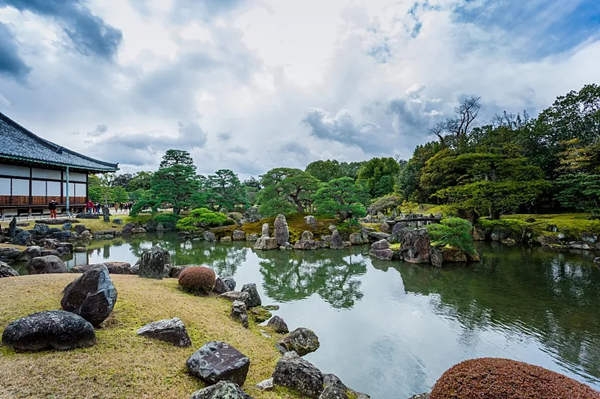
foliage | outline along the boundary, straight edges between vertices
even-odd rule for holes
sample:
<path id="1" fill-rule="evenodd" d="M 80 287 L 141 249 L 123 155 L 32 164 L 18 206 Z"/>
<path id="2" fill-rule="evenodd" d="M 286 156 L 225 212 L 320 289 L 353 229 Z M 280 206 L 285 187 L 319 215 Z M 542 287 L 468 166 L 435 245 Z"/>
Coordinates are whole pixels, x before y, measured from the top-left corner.
<path id="1" fill-rule="evenodd" d="M 351 233 L 360 232 L 362 227 L 361 223 L 355 218 L 349 218 L 337 224 L 337 228 L 340 234 L 344 237 L 348 237 Z"/>
<path id="2" fill-rule="evenodd" d="M 179 275 L 178 280 L 179 285 L 186 291 L 199 295 L 207 295 L 211 293 L 214 287 L 216 279 L 216 274 L 211 268 L 204 266 L 190 266 L 183 269 Z"/>
<path id="3" fill-rule="evenodd" d="M 394 184 L 400 171 L 400 167 L 397 161 L 392 158 L 373 158 L 362 165 L 358 172 L 358 181 L 365 184 L 372 198 L 382 196 L 394 192 Z"/>
<path id="4" fill-rule="evenodd" d="M 235 223 L 223 213 L 212 211 L 206 208 L 196 208 L 191 211 L 189 215 L 178 220 L 176 225 L 177 229 L 185 231 L 193 231 L 202 228 L 215 227 L 231 224 Z"/>
<path id="5" fill-rule="evenodd" d="M 195 172 L 196 168 L 191 157 L 188 152 L 180 150 L 175 150 L 171 149 L 166 152 L 161 162 L 160 167 L 152 176 L 152 186 L 151 191 L 155 198 L 155 202 L 173 207 L 173 214 L 179 214 L 182 209 L 188 207 L 191 203 L 192 195 L 198 190 L 198 180 Z"/>
<path id="6" fill-rule="evenodd" d="M 261 215 L 272 216 L 280 213 L 284 214 L 301 213 L 310 212 L 312 208 L 313 195 L 317 189 L 319 183 L 317 179 L 308 173 L 298 169 L 286 168 L 276 168 L 270 170 L 261 177 L 261 184 L 263 188 L 258 195 L 258 202 Z"/>
<path id="7" fill-rule="evenodd" d="M 363 186 L 354 182 L 352 178 L 348 177 L 341 177 L 343 178 L 334 179 L 326 183 L 322 183 L 321 186 L 314 196 L 314 203 L 317 209 L 319 215 L 337 216 L 341 221 L 355 217 L 363 217 L 366 213 L 366 209 L 364 205 L 368 198 L 368 194 Z"/>
<path id="8" fill-rule="evenodd" d="M 433 245 L 436 246 L 449 246 L 461 249 L 463 251 L 469 254 L 475 253 L 475 250 L 471 234 L 472 226 L 470 222 L 464 219 L 455 217 L 450 217 L 441 220 L 440 224 L 430 224 L 426 226 Z"/>
<path id="9" fill-rule="evenodd" d="M 368 212 L 372 214 L 377 214 L 378 212 L 382 212 L 386 213 L 393 209 L 395 209 L 403 203 L 402 197 L 397 194 L 389 194 L 382 197 L 376 199 L 372 201 L 368 208 Z"/>
<path id="10" fill-rule="evenodd" d="M 152 219 L 154 222 L 162 224 L 163 226 L 169 230 L 174 230 L 178 221 L 180 218 L 179 216 L 171 213 L 160 213 L 155 215 Z"/>
<path id="11" fill-rule="evenodd" d="M 127 181 L 126 187 L 127 191 L 132 192 L 141 189 L 145 190 L 149 190 L 151 187 L 152 176 L 153 174 L 152 172 L 144 171 L 140 171 L 131 177 L 131 179 Z"/>
<path id="12" fill-rule="evenodd" d="M 228 169 L 221 169 L 206 177 L 200 177 L 200 190 L 192 195 L 192 206 L 199 207 L 206 207 L 214 210 L 216 209 L 226 212 L 236 209 L 245 209 L 248 204 L 248 198 L 244 187 L 235 173 Z"/>

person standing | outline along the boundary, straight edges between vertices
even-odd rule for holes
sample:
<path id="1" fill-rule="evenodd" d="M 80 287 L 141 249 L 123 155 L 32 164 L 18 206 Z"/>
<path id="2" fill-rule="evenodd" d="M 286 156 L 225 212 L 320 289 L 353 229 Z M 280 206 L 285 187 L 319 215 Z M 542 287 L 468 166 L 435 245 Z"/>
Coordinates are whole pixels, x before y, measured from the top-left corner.
<path id="1" fill-rule="evenodd" d="M 57 202 L 53 199 L 49 202 L 48 207 L 48 208 L 50 212 L 50 218 L 52 219 L 56 219 L 57 215 Z"/>

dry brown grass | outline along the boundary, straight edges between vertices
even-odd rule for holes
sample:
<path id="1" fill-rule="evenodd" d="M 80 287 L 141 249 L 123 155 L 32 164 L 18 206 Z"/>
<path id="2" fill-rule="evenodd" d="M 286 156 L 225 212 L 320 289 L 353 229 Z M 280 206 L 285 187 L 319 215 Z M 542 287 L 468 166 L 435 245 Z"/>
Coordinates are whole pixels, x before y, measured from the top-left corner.
<path id="1" fill-rule="evenodd" d="M 279 336 L 271 332 L 272 338 L 264 338 L 252 322 L 249 330 L 229 318 L 231 302 L 211 296 L 200 298 L 177 289 L 177 279 L 152 280 L 130 275 L 111 275 L 118 292 L 118 299 L 113 313 L 96 332 L 97 342 L 93 347 L 63 352 L 47 351 L 36 353 L 15 353 L 10 347 L 0 346 L 0 398 L 107 398 L 184 398 L 204 386 L 201 381 L 187 374 L 185 364 L 188 357 L 208 340 L 220 340 L 228 342 L 250 358 L 251 363 L 244 389 L 255 398 L 296 398 L 301 397 L 279 388 L 272 392 L 261 392 L 253 386 L 271 375 L 279 356 L 273 345 Z M 34 312 L 59 308 L 62 289 L 77 276 L 70 274 L 44 274 L 0 279 L 0 331 L 11 321 Z M 192 341 L 192 348 L 179 348 L 164 342 L 137 336 L 135 331 L 147 322 L 179 316 L 185 324 Z"/>

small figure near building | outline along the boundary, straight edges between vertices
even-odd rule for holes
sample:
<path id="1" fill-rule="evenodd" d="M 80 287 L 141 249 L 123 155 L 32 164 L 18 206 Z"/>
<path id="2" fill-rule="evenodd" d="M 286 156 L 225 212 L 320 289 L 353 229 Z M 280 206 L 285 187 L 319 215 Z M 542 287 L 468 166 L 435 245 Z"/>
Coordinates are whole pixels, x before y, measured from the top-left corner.
<path id="1" fill-rule="evenodd" d="M 48 208 L 50 212 L 50 218 L 52 219 L 56 219 L 57 217 L 57 202 L 53 199 L 49 202 L 48 207 Z"/>
<path id="2" fill-rule="evenodd" d="M 94 205 L 94 203 L 90 200 L 89 199 L 86 203 L 86 213 L 93 213 Z"/>

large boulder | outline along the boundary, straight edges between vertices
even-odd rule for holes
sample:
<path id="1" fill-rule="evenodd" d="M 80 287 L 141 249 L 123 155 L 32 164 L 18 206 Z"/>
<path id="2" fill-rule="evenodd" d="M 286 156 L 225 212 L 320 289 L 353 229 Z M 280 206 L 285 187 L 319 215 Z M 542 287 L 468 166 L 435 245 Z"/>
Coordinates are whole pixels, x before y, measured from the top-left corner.
<path id="1" fill-rule="evenodd" d="M 273 238 L 261 236 L 256 241 L 254 247 L 254 249 L 261 250 L 270 250 L 277 249 L 279 246 L 276 238 Z"/>
<path id="2" fill-rule="evenodd" d="M 10 247 L 0 247 L 0 261 L 11 263 L 15 261 L 23 256 L 23 251 L 19 250 L 18 248 Z"/>
<path id="3" fill-rule="evenodd" d="M 54 255 L 46 255 L 48 256 L 43 256 L 32 258 L 27 267 L 30 274 L 36 274 L 59 273 L 64 273 L 68 271 L 65 264 L 58 256 Z"/>
<path id="4" fill-rule="evenodd" d="M 232 307 L 230 315 L 233 319 L 241 323 L 243 327 L 248 328 L 249 324 L 246 304 L 242 301 L 236 300 L 232 302 Z"/>
<path id="5" fill-rule="evenodd" d="M 334 229 L 331 235 L 330 243 L 329 245 L 331 249 L 340 249 L 344 248 L 344 244 L 341 236 L 338 230 Z"/>
<path id="6" fill-rule="evenodd" d="M 430 399 L 482 398 L 523 399 L 535 398 L 540 399 L 600 399 L 600 393 L 583 384 L 563 375 L 541 367 L 513 360 L 497 358 L 479 358 L 461 362 L 444 372 L 435 384 L 430 395 Z"/>
<path id="7" fill-rule="evenodd" d="M 249 284 L 244 284 L 241 290 L 241 292 L 249 293 L 248 294 L 249 298 L 245 302 L 248 308 L 251 308 L 256 306 L 260 306 L 262 303 L 261 299 L 256 287 L 256 284 L 252 283 L 247 283 Z"/>
<path id="8" fill-rule="evenodd" d="M 274 236 L 279 246 L 282 246 L 289 242 L 289 231 L 287 222 L 285 217 L 282 213 L 276 216 L 274 223 Z"/>
<path id="9" fill-rule="evenodd" d="M 392 249 L 390 249 L 390 244 L 387 240 L 383 239 L 372 243 L 370 249 L 369 254 L 377 259 L 382 260 L 392 260 L 393 254 L 394 254 Z"/>
<path id="10" fill-rule="evenodd" d="M 16 233 L 12 241 L 14 244 L 19 245 L 31 245 L 32 243 L 32 235 L 29 231 L 23 230 L 21 230 Z"/>
<path id="11" fill-rule="evenodd" d="M 274 316 L 268 321 L 267 326 L 271 328 L 276 332 L 282 334 L 288 333 L 289 331 L 288 327 L 284 320 L 280 317 L 278 316 Z"/>
<path id="12" fill-rule="evenodd" d="M 192 394 L 191 399 L 253 399 L 249 395 L 244 392 L 237 384 L 230 382 L 224 381 L 220 381 L 215 384 L 202 389 L 197 391 Z"/>
<path id="13" fill-rule="evenodd" d="M 249 359 L 235 348 L 227 343 L 219 341 L 211 341 L 204 345 L 190 356 L 186 363 L 189 373 L 199 378 L 207 384 L 213 384 L 224 380 L 233 382 L 241 386 L 244 384 L 248 371 L 250 363 Z"/>
<path id="14" fill-rule="evenodd" d="M 235 291 L 228 291 L 219 295 L 219 297 L 227 299 L 231 301 L 237 301 L 235 300 L 241 301 L 248 304 L 250 296 L 247 292 Z"/>
<path id="15" fill-rule="evenodd" d="M 165 272 L 170 264 L 170 257 L 169 252 L 159 247 L 155 246 L 149 250 L 145 250 L 140 256 L 139 263 L 138 276 L 143 277 L 161 279 L 165 276 Z"/>
<path id="16" fill-rule="evenodd" d="M 323 390 L 323 376 L 320 370 L 311 363 L 300 357 L 294 352 L 286 352 L 277 363 L 273 376 L 273 384 L 297 390 L 302 394 L 309 398 L 318 398 Z"/>
<path id="17" fill-rule="evenodd" d="M 165 319 L 149 323 L 137 330 L 137 334 L 140 335 L 168 342 L 176 346 L 183 347 L 191 346 L 191 340 L 181 319 L 176 317 L 171 319 Z"/>
<path id="18" fill-rule="evenodd" d="M 102 265 L 84 272 L 80 277 L 69 284 L 64 289 L 61 304 L 62 309 L 68 311 L 75 313 L 81 316 L 97 327 L 109 316 L 113 309 L 117 299 L 117 291 L 113 284 L 106 266 Z"/>
<path id="19" fill-rule="evenodd" d="M 80 272 L 82 273 L 97 267 L 105 266 L 108 270 L 110 274 L 133 274 L 131 268 L 131 264 L 127 262 L 113 261 L 115 262 L 107 262 L 94 264 L 84 265 L 80 265 L 74 266 L 71 270 L 71 272 Z"/>
<path id="20" fill-rule="evenodd" d="M 314 237 L 313 233 L 307 230 L 301 234 L 301 238 L 294 245 L 294 249 L 301 250 L 309 250 L 316 249 L 320 246 L 319 245 L 314 239 Z"/>
<path id="21" fill-rule="evenodd" d="M 266 238 L 270 236 L 269 233 L 269 224 L 267 223 L 263 223 L 261 230 L 261 237 L 265 237 Z"/>
<path id="22" fill-rule="evenodd" d="M 352 232 L 349 236 L 349 240 L 352 246 L 353 245 L 361 245 L 364 243 L 362 234 L 357 232 L 353 233 Z"/>
<path id="23" fill-rule="evenodd" d="M 363 393 L 357 392 L 346 386 L 336 375 L 332 374 L 323 374 L 323 383 L 324 389 L 318 399 L 368 399 L 371 397 L 368 395 Z"/>
<path id="24" fill-rule="evenodd" d="M 39 223 L 35 223 L 31 233 L 35 234 L 37 236 L 44 236 L 49 234 L 50 232 L 50 227 L 46 224 Z"/>
<path id="25" fill-rule="evenodd" d="M 0 278 L 9 277 L 19 276 L 19 273 L 7 264 L 4 262 L 0 261 Z"/>
<path id="26" fill-rule="evenodd" d="M 236 284 L 236 283 L 233 277 L 232 277 L 226 276 L 228 277 L 217 277 L 215 281 L 215 286 L 214 284 L 213 292 L 217 294 L 221 294 L 227 292 L 235 290 Z"/>
<path id="27" fill-rule="evenodd" d="M 446 246 L 441 249 L 442 252 L 443 262 L 456 263 L 465 263 L 468 261 L 467 254 L 459 248 L 449 247 Z"/>
<path id="28" fill-rule="evenodd" d="M 401 245 L 401 255 L 403 260 L 410 263 L 430 263 L 430 240 L 429 235 L 426 229 L 416 229 L 406 228 L 397 232 L 397 237 Z"/>
<path id="29" fill-rule="evenodd" d="M 301 327 L 294 330 L 284 337 L 277 343 L 277 347 L 283 352 L 295 351 L 300 356 L 316 351 L 320 345 L 317 335 L 311 330 Z"/>
<path id="30" fill-rule="evenodd" d="M 92 346 L 95 342 L 95 334 L 93 325 L 77 314 L 59 310 L 35 313 L 12 322 L 5 329 L 2 336 L 2 343 L 13 348 L 18 351 L 37 351 L 47 349 L 68 350 L 76 348 Z"/>
<path id="31" fill-rule="evenodd" d="M 234 230 L 232 234 L 232 240 L 235 241 L 245 241 L 246 239 L 246 233 L 242 230 Z"/>

